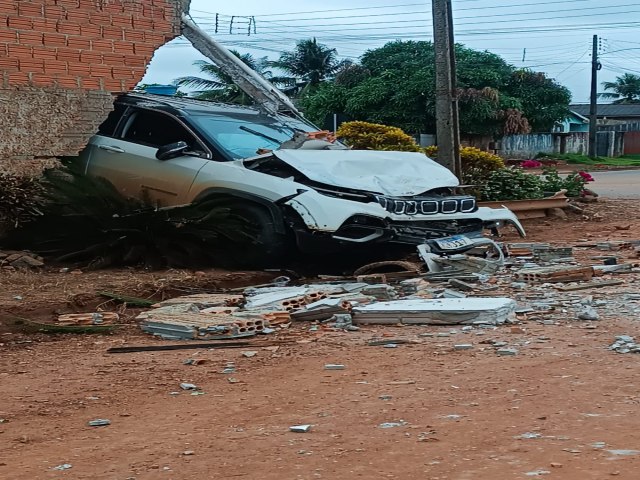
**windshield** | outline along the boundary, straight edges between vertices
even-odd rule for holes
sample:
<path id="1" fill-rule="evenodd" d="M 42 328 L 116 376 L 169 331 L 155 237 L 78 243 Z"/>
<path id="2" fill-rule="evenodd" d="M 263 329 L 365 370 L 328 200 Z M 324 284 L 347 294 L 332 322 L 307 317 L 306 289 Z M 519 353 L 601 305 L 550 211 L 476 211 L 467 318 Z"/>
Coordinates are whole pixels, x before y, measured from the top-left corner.
<path id="1" fill-rule="evenodd" d="M 219 147 L 229 156 L 236 160 L 256 156 L 259 149 L 273 150 L 278 148 L 281 143 L 291 139 L 296 131 L 314 131 L 316 128 L 301 121 L 285 117 L 277 119 L 264 115 L 223 115 L 210 114 L 206 115 L 196 115 L 190 118 L 210 140 Z"/>

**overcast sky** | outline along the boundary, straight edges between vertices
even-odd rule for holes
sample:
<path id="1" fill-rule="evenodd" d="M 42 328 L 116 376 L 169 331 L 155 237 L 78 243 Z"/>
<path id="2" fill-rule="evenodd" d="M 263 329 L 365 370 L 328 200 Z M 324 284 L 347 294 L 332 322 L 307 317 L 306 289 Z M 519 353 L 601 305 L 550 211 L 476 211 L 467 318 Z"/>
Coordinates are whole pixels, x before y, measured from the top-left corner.
<path id="1" fill-rule="evenodd" d="M 487 50 L 500 55 L 512 65 L 545 72 L 570 89 L 575 103 L 587 103 L 589 99 L 591 49 L 593 34 L 599 35 L 602 69 L 599 73 L 599 82 L 613 80 L 624 72 L 640 74 L 640 1 L 633 0 L 453 0 L 456 41 L 476 50 Z M 191 0 L 191 13 L 196 22 L 227 47 L 250 53 L 256 57 L 266 56 L 275 59 L 280 51 L 292 49 L 298 39 L 315 37 L 322 43 L 337 49 L 339 56 L 356 60 L 365 51 L 397 39 L 432 40 L 431 3 L 427 1 L 398 0 L 395 5 L 389 0 L 326 0 L 320 3 L 313 0 L 239 0 L 235 2 L 215 2 L 211 0 Z M 199 74 L 192 62 L 203 57 L 181 37 L 156 51 L 143 83 L 169 83 L 178 76 Z"/>

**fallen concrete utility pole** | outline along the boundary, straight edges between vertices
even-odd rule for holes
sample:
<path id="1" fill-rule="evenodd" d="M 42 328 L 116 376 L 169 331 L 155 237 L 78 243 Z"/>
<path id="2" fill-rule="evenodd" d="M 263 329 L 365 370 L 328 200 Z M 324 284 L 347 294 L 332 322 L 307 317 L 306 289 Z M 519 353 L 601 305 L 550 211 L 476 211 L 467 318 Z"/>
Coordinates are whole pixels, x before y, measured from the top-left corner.
<path id="1" fill-rule="evenodd" d="M 280 92 L 277 88 L 254 71 L 226 48 L 214 40 L 203 30 L 196 25 L 187 15 L 182 14 L 182 33 L 198 51 L 215 63 L 223 72 L 230 76 L 234 83 L 255 101 L 257 105 L 271 114 L 288 113 L 301 117 L 302 116 L 287 96 Z"/>

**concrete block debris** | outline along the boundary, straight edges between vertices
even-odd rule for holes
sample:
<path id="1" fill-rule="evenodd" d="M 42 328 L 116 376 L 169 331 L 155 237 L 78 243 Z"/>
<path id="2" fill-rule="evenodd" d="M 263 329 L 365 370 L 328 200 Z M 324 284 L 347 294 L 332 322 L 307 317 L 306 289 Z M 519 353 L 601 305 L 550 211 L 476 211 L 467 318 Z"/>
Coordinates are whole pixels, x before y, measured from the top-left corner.
<path id="1" fill-rule="evenodd" d="M 534 246 L 532 249 L 532 254 L 534 261 L 541 262 L 550 262 L 562 260 L 573 260 L 573 251 L 572 247 L 549 247 L 551 246 L 540 247 Z"/>
<path id="2" fill-rule="evenodd" d="M 169 299 L 157 303 L 153 305 L 154 308 L 158 308 L 175 305 L 184 304 L 189 304 L 194 305 L 200 309 L 205 309 L 215 307 L 231 307 L 238 306 L 244 301 L 244 297 L 241 295 L 224 293 L 226 294 L 198 294 L 182 296 Z"/>
<path id="3" fill-rule="evenodd" d="M 59 315 L 57 319 L 57 324 L 64 326 L 73 326 L 106 325 L 118 323 L 120 317 L 116 312 L 94 312 L 92 313 L 70 314 Z"/>
<path id="4" fill-rule="evenodd" d="M 254 357 L 259 353 L 256 351 L 244 351 L 243 353 L 242 351 L 242 356 L 246 358 L 250 358 Z"/>
<path id="5" fill-rule="evenodd" d="M 473 349 L 473 345 L 471 344 L 456 344 L 455 346 L 454 344 L 454 349 L 457 350 L 461 351 L 462 350 L 469 350 Z"/>
<path id="6" fill-rule="evenodd" d="M 181 383 L 179 387 L 183 390 L 191 391 L 189 390 L 198 390 L 198 386 L 194 384 L 190 383 Z"/>
<path id="7" fill-rule="evenodd" d="M 385 429 L 400 427 L 404 426 L 408 424 L 408 422 L 401 420 L 397 422 L 385 422 L 378 425 L 378 428 Z"/>
<path id="8" fill-rule="evenodd" d="M 593 307 L 589 306 L 585 306 L 578 314 L 578 319 L 580 320 L 591 321 L 596 321 L 600 320 L 600 316 L 596 310 Z"/>
<path id="9" fill-rule="evenodd" d="M 514 348 L 500 348 L 496 350 L 496 353 L 500 356 L 514 356 L 518 354 L 518 350 Z"/>
<path id="10" fill-rule="evenodd" d="M 522 256 L 532 256 L 535 248 L 540 251 L 546 249 L 550 249 L 551 245 L 548 243 L 528 243 L 520 242 L 518 243 L 511 243 L 507 244 L 507 251 L 509 255 L 517 257 Z"/>
<path id="11" fill-rule="evenodd" d="M 303 424 L 305 425 L 298 425 L 290 426 L 289 429 L 291 432 L 298 433 L 306 433 L 310 431 L 313 425 L 307 424 Z"/>
<path id="12" fill-rule="evenodd" d="M 478 323 L 495 325 L 504 323 L 513 318 L 517 306 L 515 301 L 511 299 L 498 297 L 494 298 L 473 297 L 471 298 L 416 299 L 399 300 L 388 302 L 379 302 L 363 306 L 353 307 L 354 323 L 359 324 L 422 324 L 445 325 L 474 324 Z"/>
<path id="13" fill-rule="evenodd" d="M 327 364 L 323 366 L 325 370 L 345 370 L 346 366 L 342 364 Z"/>
<path id="14" fill-rule="evenodd" d="M 569 265 L 567 266 L 556 266 L 536 268 L 529 268 L 520 270 L 514 273 L 513 278 L 518 281 L 524 281 L 530 283 L 561 283 L 585 281 L 590 281 L 594 274 L 594 269 L 590 266 L 575 266 Z"/>
<path id="15" fill-rule="evenodd" d="M 387 284 L 387 278 L 384 274 L 380 273 L 381 274 L 376 274 L 358 275 L 355 281 L 370 284 Z"/>
<path id="16" fill-rule="evenodd" d="M 88 422 L 89 427 L 90 426 L 95 427 L 107 426 L 111 424 L 111 421 L 107 419 L 96 419 Z"/>
<path id="17" fill-rule="evenodd" d="M 615 342 L 609 346 L 609 350 L 615 351 L 622 354 L 631 353 L 640 353 L 640 345 L 636 343 L 634 337 L 627 335 L 620 335 L 615 338 Z"/>

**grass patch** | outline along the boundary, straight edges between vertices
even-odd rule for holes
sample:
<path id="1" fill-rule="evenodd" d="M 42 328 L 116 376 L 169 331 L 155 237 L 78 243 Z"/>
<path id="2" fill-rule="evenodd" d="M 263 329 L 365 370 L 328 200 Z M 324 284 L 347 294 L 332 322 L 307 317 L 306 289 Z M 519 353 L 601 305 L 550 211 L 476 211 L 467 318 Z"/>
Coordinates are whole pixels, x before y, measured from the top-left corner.
<path id="1" fill-rule="evenodd" d="M 592 166 L 604 165 L 605 166 L 640 166 L 640 155 L 627 155 L 619 157 L 601 157 L 591 158 L 587 155 L 571 154 L 540 154 L 535 158 L 548 158 L 565 161 L 569 164 L 576 164 Z"/>

